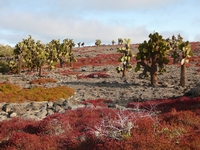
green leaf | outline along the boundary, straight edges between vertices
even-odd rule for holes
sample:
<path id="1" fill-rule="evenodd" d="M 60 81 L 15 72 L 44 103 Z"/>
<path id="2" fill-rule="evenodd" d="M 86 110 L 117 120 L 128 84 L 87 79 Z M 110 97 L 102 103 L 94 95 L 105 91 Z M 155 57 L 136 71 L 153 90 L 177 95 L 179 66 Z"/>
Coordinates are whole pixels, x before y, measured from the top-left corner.
<path id="1" fill-rule="evenodd" d="M 137 53 L 137 57 L 136 58 L 137 60 L 141 59 L 141 54 L 139 53 Z"/>
<path id="2" fill-rule="evenodd" d="M 130 70 L 133 68 L 132 65 L 129 64 L 126 68 Z"/>

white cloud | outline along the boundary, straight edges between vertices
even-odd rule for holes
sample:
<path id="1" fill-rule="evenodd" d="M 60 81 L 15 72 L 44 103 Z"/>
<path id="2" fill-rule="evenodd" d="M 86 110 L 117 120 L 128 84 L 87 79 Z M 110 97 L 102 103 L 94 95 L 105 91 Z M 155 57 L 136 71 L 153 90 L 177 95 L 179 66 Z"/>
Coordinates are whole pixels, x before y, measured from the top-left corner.
<path id="1" fill-rule="evenodd" d="M 118 37 L 125 38 L 131 38 L 133 42 L 140 42 L 140 39 L 144 37 L 144 32 L 146 35 L 147 31 L 144 26 L 140 27 L 141 26 L 129 27 L 123 26 L 119 24 L 106 24 L 97 20 L 87 19 L 83 19 L 79 17 L 73 18 L 75 17 L 70 17 L 66 19 L 57 17 L 53 17 L 48 15 L 40 15 L 28 13 L 24 14 L 23 12 L 19 12 L 11 15 L 13 16 L 11 17 L 1 15 L 0 18 L 2 22 L 0 25 L 1 28 L 5 28 L 9 31 L 13 30 L 12 31 L 15 38 L 11 38 L 9 42 L 13 42 L 16 37 L 19 36 L 18 40 L 14 43 L 20 42 L 22 38 L 26 38 L 29 34 L 33 36 L 33 38 L 39 39 L 45 43 L 49 42 L 53 39 L 60 39 L 69 38 L 73 39 L 77 42 L 81 41 L 87 43 L 85 44 L 90 44 L 97 39 L 101 39 L 103 43 L 111 43 L 112 39 L 117 40 Z M 9 34 L 6 35 L 9 36 Z"/>
<path id="2" fill-rule="evenodd" d="M 103 11 L 124 11 L 141 8 L 145 9 L 149 8 L 152 9 L 159 6 L 164 6 L 171 3 L 175 3 L 177 0 L 138 0 L 116 0 L 86 0 L 82 1 L 78 0 L 69 1 L 63 0 L 57 0 L 56 3 L 57 6 L 61 7 L 67 9 L 65 8 L 71 9 L 69 8 L 76 9 L 82 11 L 82 10 Z M 46 0 L 44 1 L 48 2 L 50 1 Z"/>
<path id="3" fill-rule="evenodd" d="M 112 40 L 117 40 L 117 38 L 130 38 L 133 43 L 143 42 L 153 30 L 158 30 L 159 33 L 164 35 L 164 37 L 169 37 L 173 34 L 182 34 L 185 40 L 190 37 L 186 30 L 187 24 L 180 26 L 179 25 L 183 19 L 178 19 L 174 21 L 173 10 L 178 9 L 178 5 L 174 7 L 171 13 L 169 11 L 171 7 L 168 10 L 167 7 L 175 4 L 181 0 L 161 0 L 126 0 L 122 1 L 116 0 L 86 0 L 82 1 L 78 0 L 69 1 L 63 0 L 41 0 L 29 1 L 21 0 L 17 1 L 11 0 L 7 0 L 4 4 L 0 6 L 0 29 L 0 43 L 7 41 L 8 43 L 15 44 L 25 38 L 30 34 L 37 40 L 40 40 L 45 43 L 49 42 L 53 39 L 60 39 L 69 38 L 74 39 L 75 42 L 85 42 L 85 44 L 93 44 L 96 39 L 101 39 L 103 43 L 111 43 Z M 162 10 L 162 14 L 160 14 L 158 10 Z M 178 12 L 175 17 L 179 17 Z"/>

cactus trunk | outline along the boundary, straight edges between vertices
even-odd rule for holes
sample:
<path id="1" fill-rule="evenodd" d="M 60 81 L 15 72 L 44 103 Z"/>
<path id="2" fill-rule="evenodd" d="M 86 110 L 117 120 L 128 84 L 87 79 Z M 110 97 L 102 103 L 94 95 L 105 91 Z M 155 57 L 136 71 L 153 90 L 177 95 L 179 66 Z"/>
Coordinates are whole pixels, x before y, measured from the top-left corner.
<path id="1" fill-rule="evenodd" d="M 125 78 L 126 76 L 126 65 L 123 65 L 122 78 Z"/>
<path id="2" fill-rule="evenodd" d="M 73 59 L 74 58 L 70 57 L 70 67 L 73 67 Z"/>
<path id="3" fill-rule="evenodd" d="M 40 66 L 39 69 L 39 75 L 41 78 L 42 74 L 42 66 Z"/>
<path id="4" fill-rule="evenodd" d="M 151 84 L 152 86 L 156 86 L 157 84 L 157 76 L 156 71 L 152 71 L 150 72 L 151 78 Z"/>
<path id="5" fill-rule="evenodd" d="M 22 62 L 22 54 L 20 54 L 18 55 L 19 61 L 17 73 L 20 74 L 21 74 Z"/>
<path id="6" fill-rule="evenodd" d="M 73 61 L 72 63 L 73 59 L 72 56 L 73 58 L 72 54 L 73 56 L 72 51 L 72 47 L 70 47 L 70 67 L 73 67 L 73 63 L 72 65 Z"/>
<path id="7" fill-rule="evenodd" d="M 63 68 L 63 61 L 64 60 L 60 59 L 60 68 Z"/>
<path id="8" fill-rule="evenodd" d="M 185 87 L 186 83 L 185 84 L 186 80 L 186 69 L 185 62 L 182 66 L 181 64 L 181 74 L 180 85 L 183 87 Z"/>

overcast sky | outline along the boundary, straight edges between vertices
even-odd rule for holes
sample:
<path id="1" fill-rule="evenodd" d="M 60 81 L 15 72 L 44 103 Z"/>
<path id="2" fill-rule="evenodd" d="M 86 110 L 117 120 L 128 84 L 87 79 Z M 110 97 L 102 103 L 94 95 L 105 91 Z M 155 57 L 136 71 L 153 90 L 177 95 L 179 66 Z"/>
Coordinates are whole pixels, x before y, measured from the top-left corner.
<path id="1" fill-rule="evenodd" d="M 140 43 L 148 39 L 149 33 L 157 32 L 165 38 L 171 37 L 173 35 L 181 34 L 184 40 L 195 41 L 200 41 L 200 0 L 0 0 L 0 44 L 7 44 L 13 46 L 19 42 L 24 38 L 28 38 L 28 35 L 32 35 L 35 40 L 40 40 L 44 43 L 48 43 L 53 39 L 60 39 L 61 41 L 66 38 L 73 39 L 75 43 L 81 42 L 85 42 L 85 45 L 94 45 L 96 39 L 100 39 L 103 44 L 111 44 L 112 39 L 117 42 L 117 38 L 130 38 L 132 43 Z"/>

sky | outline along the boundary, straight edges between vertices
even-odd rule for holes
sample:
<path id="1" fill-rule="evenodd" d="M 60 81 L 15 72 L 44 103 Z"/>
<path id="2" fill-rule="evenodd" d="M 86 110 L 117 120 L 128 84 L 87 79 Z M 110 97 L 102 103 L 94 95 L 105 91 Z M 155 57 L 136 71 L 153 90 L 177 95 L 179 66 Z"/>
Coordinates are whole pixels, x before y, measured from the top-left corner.
<path id="1" fill-rule="evenodd" d="M 181 34 L 184 40 L 188 40 L 192 42 L 200 41 L 200 0 L 0 0 L 0 44 L 14 46 L 23 39 L 27 39 L 30 34 L 36 41 L 39 40 L 45 44 L 54 39 L 59 39 L 61 41 L 67 38 L 73 39 L 76 44 L 79 42 L 84 42 L 85 46 L 93 45 L 97 39 L 101 40 L 102 44 L 111 44 L 113 39 L 117 44 L 118 38 L 130 38 L 132 43 L 141 43 L 145 40 L 148 40 L 148 35 L 151 33 L 157 32 L 163 36 L 163 38 L 168 38 L 174 35 Z"/>

